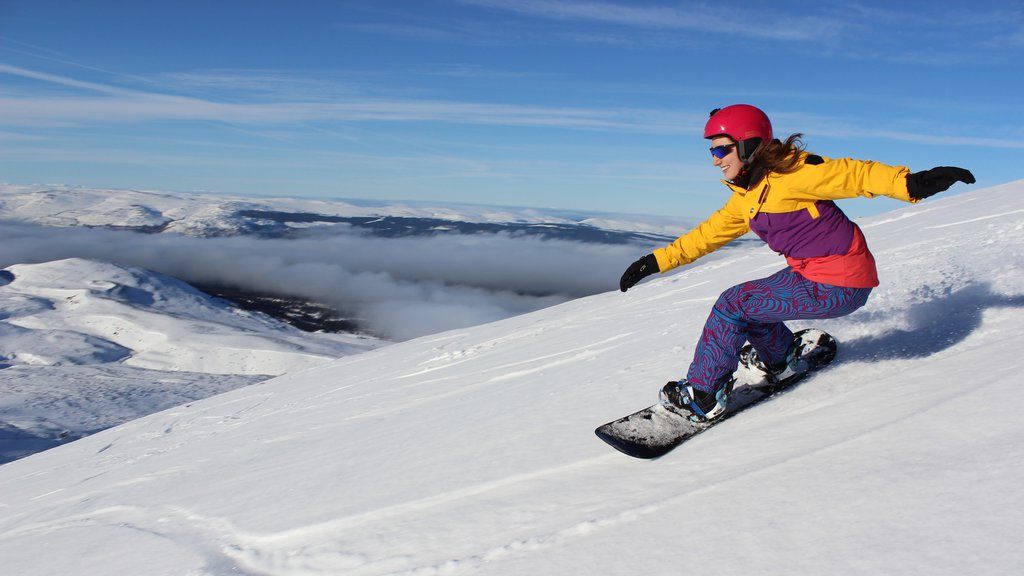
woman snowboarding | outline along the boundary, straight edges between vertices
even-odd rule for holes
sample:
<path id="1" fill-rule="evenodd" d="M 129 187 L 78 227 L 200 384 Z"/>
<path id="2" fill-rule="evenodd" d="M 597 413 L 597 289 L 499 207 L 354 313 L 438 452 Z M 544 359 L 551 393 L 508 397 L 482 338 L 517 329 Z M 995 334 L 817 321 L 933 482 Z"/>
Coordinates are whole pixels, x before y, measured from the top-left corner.
<path id="1" fill-rule="evenodd" d="M 740 104 L 713 110 L 704 131 L 715 166 L 721 168 L 726 186 L 733 192 L 724 206 L 693 230 L 631 264 L 619 280 L 623 293 L 647 276 L 690 263 L 751 231 L 787 259 L 788 267 L 768 277 L 739 284 L 722 293 L 708 317 L 685 379 L 668 383 L 662 391 L 662 403 L 699 421 L 712 420 L 724 414 L 741 350 L 748 341 L 756 357 L 751 360 L 765 370 L 769 379 L 783 378 L 792 372 L 798 342 L 784 320 L 836 318 L 861 308 L 878 281 L 875 263 L 862 232 L 833 201 L 846 198 L 886 196 L 913 203 L 948 189 L 954 182 L 975 183 L 970 171 L 955 167 L 938 167 L 912 174 L 907 168 L 850 159 L 832 159 L 805 152 L 800 134 L 793 134 L 783 142 L 773 137 L 771 122 L 764 112 L 753 106 Z"/>

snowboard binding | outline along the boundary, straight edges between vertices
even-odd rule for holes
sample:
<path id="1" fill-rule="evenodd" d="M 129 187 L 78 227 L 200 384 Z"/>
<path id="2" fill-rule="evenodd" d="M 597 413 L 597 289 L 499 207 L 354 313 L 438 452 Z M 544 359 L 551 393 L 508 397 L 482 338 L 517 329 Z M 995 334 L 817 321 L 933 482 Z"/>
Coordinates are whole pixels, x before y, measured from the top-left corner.
<path id="1" fill-rule="evenodd" d="M 717 391 L 705 392 L 695 388 L 685 380 L 669 382 L 663 387 L 659 394 L 659 403 L 666 408 L 687 417 L 691 422 L 704 422 L 716 419 L 725 413 L 728 403 L 728 398 L 732 391 L 736 379 L 729 377 L 717 387 Z"/>
<path id="2" fill-rule="evenodd" d="M 815 329 L 807 329 L 796 332 L 786 355 L 784 362 L 776 366 L 767 366 L 758 356 L 752 345 L 748 343 L 741 349 L 739 357 L 740 364 L 763 375 L 768 384 L 773 387 L 786 387 L 798 381 L 808 374 L 829 365 L 835 357 L 837 350 L 837 342 L 832 336 L 825 332 Z"/>

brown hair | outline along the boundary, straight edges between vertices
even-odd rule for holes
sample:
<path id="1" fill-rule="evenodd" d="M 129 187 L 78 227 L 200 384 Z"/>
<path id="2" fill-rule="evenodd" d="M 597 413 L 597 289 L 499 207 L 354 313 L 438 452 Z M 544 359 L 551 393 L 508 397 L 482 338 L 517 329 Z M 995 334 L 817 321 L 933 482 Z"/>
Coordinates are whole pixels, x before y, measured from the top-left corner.
<path id="1" fill-rule="evenodd" d="M 762 144 L 756 151 L 750 163 L 750 172 L 757 172 L 764 173 L 771 172 L 783 174 L 793 172 L 798 169 L 801 163 L 801 158 L 800 154 L 805 148 L 802 138 L 803 134 L 796 133 L 791 135 L 783 142 L 777 139 Z"/>

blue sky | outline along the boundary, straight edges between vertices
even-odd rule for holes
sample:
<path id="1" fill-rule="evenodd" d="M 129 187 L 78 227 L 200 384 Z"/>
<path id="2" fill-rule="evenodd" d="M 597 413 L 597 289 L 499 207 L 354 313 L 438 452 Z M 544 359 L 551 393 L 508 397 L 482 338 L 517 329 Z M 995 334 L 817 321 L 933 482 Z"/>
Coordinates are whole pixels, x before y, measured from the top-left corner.
<path id="1" fill-rule="evenodd" d="M 1024 2 L 886 2 L 808 1 L 764 3 L 748 8 L 725 2 L 476 0 L 356 1 L 107 1 L 3 0 L 0 4 L 0 181 L 261 195 L 457 202 L 703 217 L 727 197 L 700 133 L 710 108 L 740 102 L 758 105 L 772 116 L 777 135 L 803 131 L 809 149 L 826 156 L 870 159 L 918 170 L 949 163 L 973 169 L 982 187 L 1024 178 L 1024 114 L 1021 110 L 1024 51 Z M 844 202 L 851 215 L 868 214 L 900 206 L 885 200 Z"/>

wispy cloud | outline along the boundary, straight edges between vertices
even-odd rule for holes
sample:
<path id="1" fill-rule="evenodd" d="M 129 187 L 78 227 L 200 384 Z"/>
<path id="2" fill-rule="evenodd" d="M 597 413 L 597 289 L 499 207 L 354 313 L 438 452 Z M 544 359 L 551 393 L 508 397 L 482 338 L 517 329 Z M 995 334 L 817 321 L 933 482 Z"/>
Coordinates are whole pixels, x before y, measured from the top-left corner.
<path id="1" fill-rule="evenodd" d="M 6 74 L 32 80 L 37 80 L 45 83 L 74 88 L 82 89 L 87 91 L 115 95 L 131 94 L 131 91 L 122 89 L 99 83 L 83 81 L 75 79 L 0 63 L 0 74 Z"/>
<path id="2" fill-rule="evenodd" d="M 552 2 L 540 0 L 461 0 L 466 4 L 507 11 L 529 16 L 554 20 L 595 22 L 626 27 L 656 30 L 679 30 L 712 34 L 728 34 L 734 37 L 759 38 L 792 41 L 820 41 L 840 33 L 844 22 L 835 19 L 816 16 L 790 17 L 776 17 L 770 11 L 762 12 L 717 5 L 713 7 L 695 3 L 668 6 L 584 1 Z"/>
<path id="3" fill-rule="evenodd" d="M 785 118 L 786 125 L 797 126 L 801 132 L 818 137 L 824 137 L 844 140 L 855 139 L 866 139 L 897 142 L 910 142 L 935 146 L 986 149 L 1015 149 L 1024 148 L 1024 141 L 1018 139 L 1003 126 L 998 134 L 993 129 L 983 135 L 951 133 L 941 125 L 933 126 L 916 126 L 908 122 L 866 125 L 848 117 L 831 116 L 808 114 L 786 114 L 779 116 Z M 902 106 L 913 105 L 904 102 Z"/>
<path id="4" fill-rule="evenodd" d="M 623 131 L 627 130 L 653 132 L 693 132 L 698 122 L 694 117 L 681 117 L 677 112 L 636 109 L 606 109 L 530 106 L 442 100 L 361 100 L 327 103 L 303 102 L 268 103 L 220 103 L 196 98 L 148 94 L 103 98 L 81 97 L 0 97 L 0 124 L 8 126 L 62 126 L 96 123 L 112 124 L 187 120 L 245 124 L 278 124 L 319 121 L 364 122 L 438 122 L 442 123 L 548 127 Z M 671 122 L 672 117 L 683 122 Z"/>
<path id="5" fill-rule="evenodd" d="M 773 4 L 736 4 L 687 1 L 666 3 L 649 2 L 640 3 L 588 0 L 549 1 L 543 0 L 456 0 L 464 5 L 550 22 L 567 24 L 561 30 L 548 31 L 547 38 L 558 38 L 585 44 L 614 44 L 677 47 L 681 44 L 714 41 L 742 50 L 737 42 L 750 41 L 774 42 L 776 47 L 788 46 L 803 53 L 842 59 L 910 63 L 931 66 L 946 66 L 985 61 L 989 58 L 1013 58 L 996 50 L 1000 46 L 1018 47 L 1024 43 L 1024 10 L 1019 6 L 1000 6 L 993 9 L 939 3 L 924 10 L 895 3 L 888 5 L 828 0 L 782 10 Z"/>
<path id="6" fill-rule="evenodd" d="M 680 117 L 679 112 L 622 108 L 557 107 L 444 100 L 428 100 L 353 98 L 324 101 L 220 102 L 194 97 L 163 94 L 107 86 L 0 64 L 0 74 L 7 74 L 103 94 L 102 96 L 74 94 L 56 96 L 12 95 L 0 96 L 0 124 L 10 126 L 60 126 L 94 123 L 129 123 L 186 120 L 249 124 L 272 124 L 319 121 L 368 122 L 432 122 L 518 126 L 539 126 L 582 129 L 635 130 L 661 132 L 692 131 L 698 119 L 694 117 Z"/>
<path id="7" fill-rule="evenodd" d="M 988 137 L 928 134 L 908 132 L 880 130 L 868 131 L 854 129 L 836 133 L 835 136 L 857 136 L 941 146 L 988 148 L 1005 148 L 1024 149 L 1024 141 L 1017 139 L 1004 139 Z"/>
<path id="8" fill-rule="evenodd" d="M 553 106 L 433 99 L 378 98 L 363 96 L 359 89 L 331 98 L 308 100 L 283 100 L 278 88 L 296 80 L 295 75 L 261 71 L 249 78 L 242 70 L 225 77 L 214 74 L 184 75 L 182 79 L 194 85 L 216 87 L 234 83 L 258 88 L 266 93 L 255 101 L 232 102 L 134 89 L 75 79 L 0 63 L 0 73 L 66 88 L 66 92 L 59 95 L 0 90 L 0 126 L 15 129 L 108 126 L 170 122 L 205 122 L 214 124 L 258 127 L 262 130 L 282 126 L 316 131 L 318 125 L 336 123 L 424 123 L 526 127 L 659 134 L 694 134 L 704 123 L 705 113 L 649 108 L 608 108 L 577 106 Z M 1021 147 L 1018 142 L 1005 139 L 920 133 L 890 128 L 876 130 L 850 127 L 828 119 L 817 122 L 819 135 L 849 136 L 975 147 Z M 805 122 L 796 122 L 801 130 L 807 130 Z M 324 84 L 314 79 L 307 79 L 311 85 Z M 9 141 L 15 138 L 14 132 L 7 131 Z"/>
<path id="9" fill-rule="evenodd" d="M 45 139 L 38 136 L 29 135 L 10 132 L 4 132 L 0 131 L 0 141 L 21 142 L 41 141 Z"/>

